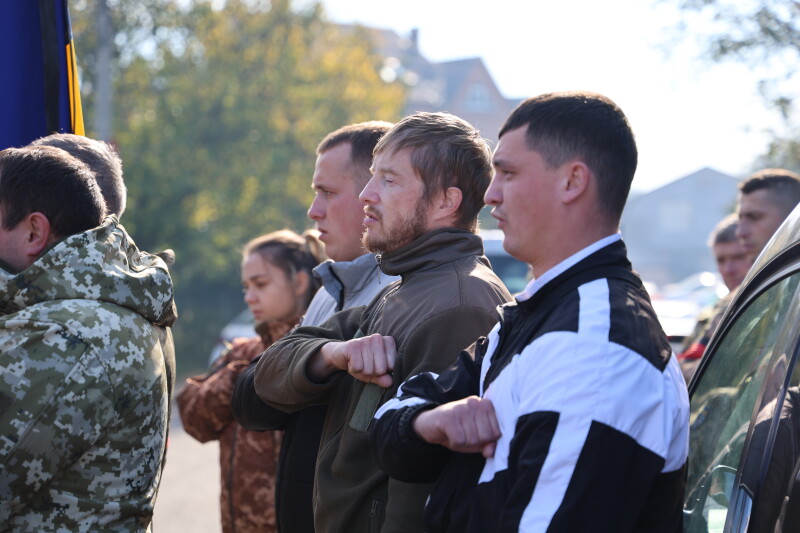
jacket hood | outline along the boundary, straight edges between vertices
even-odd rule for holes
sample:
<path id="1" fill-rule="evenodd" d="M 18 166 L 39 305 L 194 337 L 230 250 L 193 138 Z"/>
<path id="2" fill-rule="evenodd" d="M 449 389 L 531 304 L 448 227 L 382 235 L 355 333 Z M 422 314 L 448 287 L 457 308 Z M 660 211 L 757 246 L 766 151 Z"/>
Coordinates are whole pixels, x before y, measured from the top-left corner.
<path id="1" fill-rule="evenodd" d="M 161 326 L 171 326 L 176 318 L 173 284 L 167 266 L 160 257 L 139 250 L 133 241 L 114 216 L 108 216 L 101 226 L 79 234 L 72 235 L 59 242 L 22 272 L 12 273 L 0 268 L 0 314 L 13 313 L 40 303 L 57 300 L 94 300 L 115 304 L 132 310 L 151 322 Z"/>
<path id="2" fill-rule="evenodd" d="M 428 232 L 409 243 L 395 250 L 377 256 L 379 266 L 382 272 L 389 275 L 399 275 L 413 271 L 426 270 L 454 260 L 454 257 L 461 257 L 469 255 L 484 255 L 483 242 L 480 236 L 464 229 L 447 227 L 433 230 Z"/>
<path id="3" fill-rule="evenodd" d="M 339 303 L 339 308 L 346 301 L 349 294 L 360 292 L 371 283 L 372 275 L 378 268 L 375 255 L 367 253 L 351 261 L 343 261 L 335 262 L 328 260 L 314 268 L 313 273 L 321 282 L 325 290 Z M 390 278 L 388 282 L 394 281 Z"/>

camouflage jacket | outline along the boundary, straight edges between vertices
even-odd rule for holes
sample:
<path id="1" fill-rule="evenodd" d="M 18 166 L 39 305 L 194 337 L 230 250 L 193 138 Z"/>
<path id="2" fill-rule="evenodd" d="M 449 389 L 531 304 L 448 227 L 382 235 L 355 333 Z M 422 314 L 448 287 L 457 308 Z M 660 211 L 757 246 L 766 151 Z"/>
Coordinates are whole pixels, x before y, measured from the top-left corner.
<path id="1" fill-rule="evenodd" d="M 101 227 L 63 239 L 18 275 L 0 269 L 0 531 L 149 531 L 165 446 L 174 356 L 164 329 L 175 321 L 172 280 L 162 259 L 140 251 L 114 217 L 108 217 Z"/>
<path id="2" fill-rule="evenodd" d="M 258 325 L 256 330 L 260 337 L 234 340 L 233 346 L 219 357 L 206 375 L 188 378 L 176 398 L 185 431 L 200 442 L 219 440 L 221 484 L 220 496 L 222 533 L 276 533 L 275 489 L 276 473 L 283 431 L 249 431 L 235 422 L 231 407 L 231 400 L 236 379 L 247 367 L 249 363 L 276 340 L 284 336 L 299 320 L 300 316 L 287 320 L 278 320 Z"/>

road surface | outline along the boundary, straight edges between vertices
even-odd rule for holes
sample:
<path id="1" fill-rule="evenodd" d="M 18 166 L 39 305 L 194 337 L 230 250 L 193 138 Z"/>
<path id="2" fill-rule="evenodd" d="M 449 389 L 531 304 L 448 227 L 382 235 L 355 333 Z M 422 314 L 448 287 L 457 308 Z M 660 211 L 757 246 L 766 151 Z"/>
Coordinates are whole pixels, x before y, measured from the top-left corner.
<path id="1" fill-rule="evenodd" d="M 165 468 L 154 511 L 153 533 L 220 533 L 219 487 L 220 475 L 218 460 L 218 443 L 215 441 L 203 444 L 199 443 L 183 431 L 175 409 L 173 414 Z"/>

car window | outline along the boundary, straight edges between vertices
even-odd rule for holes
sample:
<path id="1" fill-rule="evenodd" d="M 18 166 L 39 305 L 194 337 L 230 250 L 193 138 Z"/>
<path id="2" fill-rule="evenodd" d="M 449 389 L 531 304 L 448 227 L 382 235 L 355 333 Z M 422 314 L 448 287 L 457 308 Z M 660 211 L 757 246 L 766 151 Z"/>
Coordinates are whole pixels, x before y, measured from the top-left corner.
<path id="1" fill-rule="evenodd" d="M 800 464 L 798 460 L 800 456 L 800 368 L 795 355 L 794 362 L 789 354 L 785 354 L 774 372 L 777 390 L 758 412 L 746 459 L 742 468 L 742 483 L 752 486 L 757 491 L 750 519 L 750 531 L 787 532 L 796 532 L 800 530 Z M 785 378 L 787 367 L 794 364 L 795 370 L 788 383 Z"/>
<path id="2" fill-rule="evenodd" d="M 800 280 L 800 275 L 793 275 L 775 284 L 753 300 L 737 317 L 709 357 L 708 363 L 694 388 L 691 403 L 690 423 L 691 427 L 684 528 L 687 533 L 723 531 L 733 494 L 734 482 L 760 389 L 778 361 L 785 360 L 785 354 L 775 352 L 783 350 L 785 342 L 781 337 L 787 317 L 795 317 L 789 310 Z"/>

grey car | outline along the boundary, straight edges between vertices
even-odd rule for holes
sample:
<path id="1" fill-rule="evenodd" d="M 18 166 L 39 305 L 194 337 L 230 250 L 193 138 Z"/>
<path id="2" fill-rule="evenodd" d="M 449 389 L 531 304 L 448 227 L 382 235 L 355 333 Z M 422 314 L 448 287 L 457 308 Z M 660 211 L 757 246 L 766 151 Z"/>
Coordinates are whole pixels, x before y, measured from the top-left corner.
<path id="1" fill-rule="evenodd" d="M 686 497 L 684 503 L 684 532 L 800 532 L 800 366 L 797 361 L 800 350 L 800 209 L 795 209 L 775 234 L 756 261 L 721 321 L 689 386 L 691 409 L 690 422 L 691 426 Z"/>

